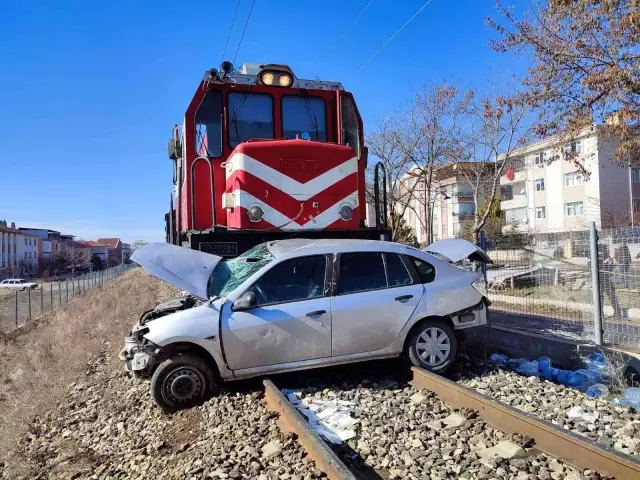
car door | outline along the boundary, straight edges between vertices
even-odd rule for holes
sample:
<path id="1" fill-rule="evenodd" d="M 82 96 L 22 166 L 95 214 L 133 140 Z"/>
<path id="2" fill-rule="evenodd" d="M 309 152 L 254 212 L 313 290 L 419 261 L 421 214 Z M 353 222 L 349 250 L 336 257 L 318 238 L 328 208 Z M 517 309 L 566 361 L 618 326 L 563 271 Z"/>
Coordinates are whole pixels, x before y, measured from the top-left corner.
<path id="1" fill-rule="evenodd" d="M 259 367 L 329 357 L 331 352 L 331 324 L 330 301 L 327 276 L 330 266 L 327 255 L 315 255 L 285 260 L 275 265 L 263 274 L 249 289 L 256 294 L 257 307 L 244 311 L 233 311 L 230 302 L 225 303 L 222 316 L 222 334 L 223 346 L 229 367 L 234 370 Z"/>
<path id="2" fill-rule="evenodd" d="M 414 279 L 401 256 L 395 253 L 366 252 L 340 254 L 338 264 L 337 290 L 331 300 L 332 324 L 332 356 L 352 354 L 380 350 L 390 345 L 410 318 L 425 291 L 423 285 Z"/>

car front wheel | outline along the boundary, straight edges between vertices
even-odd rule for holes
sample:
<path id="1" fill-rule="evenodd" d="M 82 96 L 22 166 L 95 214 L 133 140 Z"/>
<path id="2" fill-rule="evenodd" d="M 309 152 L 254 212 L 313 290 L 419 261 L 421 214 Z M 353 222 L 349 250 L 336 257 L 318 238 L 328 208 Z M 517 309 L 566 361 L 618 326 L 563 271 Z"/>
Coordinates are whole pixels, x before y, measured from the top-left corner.
<path id="1" fill-rule="evenodd" d="M 427 320 L 418 324 L 412 331 L 407 340 L 406 349 L 406 353 L 409 360 L 413 365 L 428 370 L 436 372 L 442 372 L 449 368 L 455 359 L 457 352 L 457 339 L 453 330 L 445 321 L 439 320 Z"/>
<path id="2" fill-rule="evenodd" d="M 215 377 L 213 371 L 201 357 L 189 354 L 181 354 L 170 358 L 161 363 L 154 372 L 151 382 L 151 392 L 154 402 L 166 412 L 170 413 L 198 405 L 210 394 L 215 384 Z"/>

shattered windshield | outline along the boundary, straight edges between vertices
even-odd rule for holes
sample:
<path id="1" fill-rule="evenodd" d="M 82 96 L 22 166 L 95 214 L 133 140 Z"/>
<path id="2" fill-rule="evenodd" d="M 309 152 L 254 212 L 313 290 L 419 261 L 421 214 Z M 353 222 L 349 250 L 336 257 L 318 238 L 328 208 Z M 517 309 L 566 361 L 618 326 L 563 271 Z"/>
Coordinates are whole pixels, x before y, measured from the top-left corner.
<path id="1" fill-rule="evenodd" d="M 274 256 L 269 251 L 266 243 L 256 246 L 236 258 L 219 262 L 214 269 L 209 280 L 208 290 L 209 297 L 225 296 L 248 278 L 254 273 L 274 259 Z"/>

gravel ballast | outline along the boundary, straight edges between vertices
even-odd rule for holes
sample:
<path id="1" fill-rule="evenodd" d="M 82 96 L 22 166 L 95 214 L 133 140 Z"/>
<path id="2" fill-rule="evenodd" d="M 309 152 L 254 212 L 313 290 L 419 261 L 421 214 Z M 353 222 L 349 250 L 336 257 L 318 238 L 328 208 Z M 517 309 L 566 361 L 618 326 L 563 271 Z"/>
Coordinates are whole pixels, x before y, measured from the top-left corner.
<path id="1" fill-rule="evenodd" d="M 468 367 L 473 369 L 479 374 L 459 379 L 458 383 L 472 388 L 488 396 L 583 436 L 593 441 L 633 456 L 640 456 L 640 414 L 626 407 L 618 406 L 611 403 L 611 397 L 604 399 L 591 399 L 578 390 L 534 377 L 525 377 L 514 372 L 490 367 L 482 372 L 483 366 Z M 593 422 L 578 417 L 570 418 L 569 411 L 576 406 L 582 407 L 586 413 L 596 417 Z"/>
<path id="2" fill-rule="evenodd" d="M 335 375 L 328 376 L 315 384 L 307 379 L 299 381 L 301 395 L 324 400 L 334 399 L 354 402 L 353 415 L 358 421 L 354 427 L 356 436 L 334 450 L 354 470 L 374 469 L 381 477 L 398 479 L 449 478 L 486 479 L 556 479 L 605 478 L 594 472 L 580 472 L 532 448 L 533 440 L 517 435 L 510 435 L 488 426 L 473 411 L 456 409 L 442 402 L 431 392 L 419 390 L 393 377 L 385 377 L 368 373 L 354 379 L 345 379 Z M 513 458 L 487 458 L 487 454 L 495 445 L 512 442 L 515 448 L 526 455 L 517 455 Z M 286 388 L 294 388 L 294 381 L 289 381 Z"/>
<path id="3" fill-rule="evenodd" d="M 134 380 L 108 368 L 105 354 L 91 361 L 87 368 L 93 381 L 71 385 L 65 402 L 45 416 L 34 421 L 29 435 L 21 443 L 16 455 L 23 456 L 22 472 L 0 465 L 0 478 L 157 479 L 245 478 L 299 480 L 324 477 L 297 442 L 293 434 L 284 434 L 278 428 L 275 415 L 267 410 L 261 390 L 245 392 L 223 392 L 201 406 L 170 416 L 164 414 L 151 403 L 148 383 Z"/>

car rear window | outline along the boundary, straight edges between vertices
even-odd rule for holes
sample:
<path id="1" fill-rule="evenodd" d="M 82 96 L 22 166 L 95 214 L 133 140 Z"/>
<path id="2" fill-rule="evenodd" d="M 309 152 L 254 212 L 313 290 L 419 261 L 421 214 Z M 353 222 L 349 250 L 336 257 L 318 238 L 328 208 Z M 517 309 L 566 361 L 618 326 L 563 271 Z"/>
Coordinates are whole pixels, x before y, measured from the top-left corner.
<path id="1" fill-rule="evenodd" d="M 404 263 L 398 254 L 385 253 L 385 257 L 388 276 L 389 287 L 395 287 L 409 285 L 412 283 L 412 278 Z"/>
<path id="2" fill-rule="evenodd" d="M 415 257 L 409 257 L 410 261 L 414 266 L 423 284 L 432 282 L 435 278 L 436 272 L 434 266 L 423 260 L 419 259 Z"/>
<path id="3" fill-rule="evenodd" d="M 338 294 L 345 294 L 363 291 L 381 289 L 387 287 L 387 283 L 383 258 L 381 253 L 349 253 L 340 255 L 340 270 L 339 277 Z"/>

